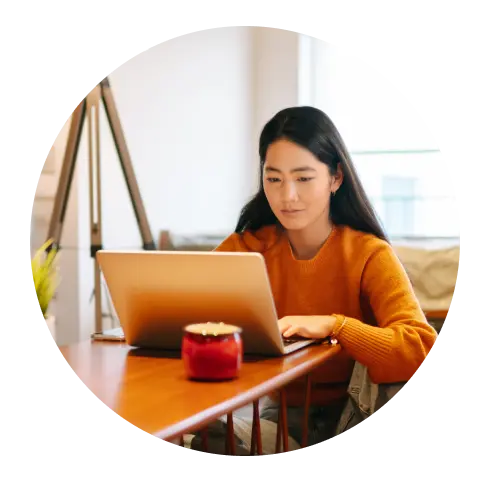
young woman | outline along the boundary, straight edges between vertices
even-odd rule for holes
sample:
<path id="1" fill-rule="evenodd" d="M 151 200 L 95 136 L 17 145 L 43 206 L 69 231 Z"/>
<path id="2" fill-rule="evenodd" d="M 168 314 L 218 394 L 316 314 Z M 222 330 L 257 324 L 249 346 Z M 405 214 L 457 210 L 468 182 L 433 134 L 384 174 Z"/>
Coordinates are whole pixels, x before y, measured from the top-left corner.
<path id="1" fill-rule="evenodd" d="M 310 421 L 310 444 L 319 442 L 332 436 L 344 403 L 354 361 L 365 365 L 374 384 L 407 381 L 420 366 L 436 339 L 436 332 L 427 322 L 404 270 L 391 247 L 362 186 L 347 150 L 335 126 L 323 112 L 311 107 L 294 107 L 280 111 L 265 125 L 260 138 L 260 190 L 242 210 L 235 232 L 218 247 L 216 251 L 250 251 L 262 253 L 265 259 L 282 332 L 285 337 L 296 335 L 320 339 L 333 335 L 342 347 L 340 354 L 313 373 Z M 302 406 L 304 402 L 304 382 L 296 382 L 287 387 L 289 434 L 299 442 L 301 438 Z M 260 416 L 277 421 L 277 398 L 271 397 Z"/>

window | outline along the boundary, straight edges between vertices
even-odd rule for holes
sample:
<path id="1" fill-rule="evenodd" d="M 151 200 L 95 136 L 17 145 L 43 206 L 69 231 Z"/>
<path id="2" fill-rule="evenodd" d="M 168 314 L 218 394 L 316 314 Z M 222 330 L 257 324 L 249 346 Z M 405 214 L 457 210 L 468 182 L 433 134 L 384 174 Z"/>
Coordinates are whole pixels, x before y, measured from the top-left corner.
<path id="1" fill-rule="evenodd" d="M 347 146 L 363 184 L 390 238 L 438 238 L 457 239 L 459 235 L 454 197 L 448 170 L 442 155 L 419 114 L 410 104 L 408 99 L 372 67 L 360 59 L 349 56 L 322 41 L 304 36 L 302 40 L 299 82 L 300 86 L 300 103 L 314 105 L 325 111 L 337 127 Z"/>
<path id="2" fill-rule="evenodd" d="M 395 236 L 413 235 L 414 231 L 415 191 L 416 179 L 412 178 L 394 177 L 390 177 L 382 176 L 382 195 L 383 209 L 382 213 L 386 230 Z"/>

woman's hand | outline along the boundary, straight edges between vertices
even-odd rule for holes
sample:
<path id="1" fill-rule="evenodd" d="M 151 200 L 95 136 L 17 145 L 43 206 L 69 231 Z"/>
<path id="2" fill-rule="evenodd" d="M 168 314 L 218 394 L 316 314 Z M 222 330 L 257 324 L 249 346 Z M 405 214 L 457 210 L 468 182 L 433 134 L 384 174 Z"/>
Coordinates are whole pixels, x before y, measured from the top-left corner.
<path id="1" fill-rule="evenodd" d="M 337 318 L 333 316 L 287 316 L 279 320 L 279 327 L 281 332 L 284 337 L 289 337 L 295 335 L 306 338 L 317 339 L 323 339 L 332 334 Z"/>

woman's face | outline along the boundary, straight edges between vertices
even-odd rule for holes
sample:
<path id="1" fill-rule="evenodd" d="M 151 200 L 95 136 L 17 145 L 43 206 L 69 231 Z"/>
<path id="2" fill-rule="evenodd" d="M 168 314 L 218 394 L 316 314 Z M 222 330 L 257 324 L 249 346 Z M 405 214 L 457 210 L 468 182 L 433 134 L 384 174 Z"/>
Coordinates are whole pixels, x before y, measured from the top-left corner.
<path id="1" fill-rule="evenodd" d="M 318 160 L 315 156 L 306 149 L 288 140 L 279 140 L 270 145 L 267 151 L 263 171 L 263 181 L 265 194 L 273 212 L 284 228 L 288 230 L 301 230 L 313 224 L 321 218 L 328 220 L 331 192 L 337 190 L 341 183 L 341 174 L 335 176 L 331 176 L 326 165 Z"/>

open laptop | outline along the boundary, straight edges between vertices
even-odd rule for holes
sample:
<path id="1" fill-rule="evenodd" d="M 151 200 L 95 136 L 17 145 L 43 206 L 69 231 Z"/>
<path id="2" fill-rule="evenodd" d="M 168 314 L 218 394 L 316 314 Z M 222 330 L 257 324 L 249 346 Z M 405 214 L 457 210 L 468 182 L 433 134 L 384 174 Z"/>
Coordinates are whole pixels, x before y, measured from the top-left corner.
<path id="1" fill-rule="evenodd" d="M 260 253 L 247 253 L 156 251 L 116 251 L 102 250 L 97 252 L 97 260 L 103 274 L 127 344 L 140 348 L 180 350 L 184 325 L 211 322 L 223 322 L 241 327 L 245 354 L 278 356 L 290 353 L 314 342 L 314 340 L 285 340 L 280 333 L 275 306 L 264 259 Z M 104 339 L 105 334 L 98 334 L 94 338 Z"/>

